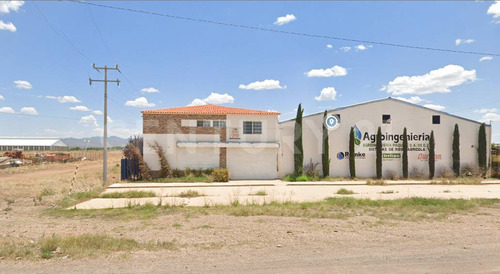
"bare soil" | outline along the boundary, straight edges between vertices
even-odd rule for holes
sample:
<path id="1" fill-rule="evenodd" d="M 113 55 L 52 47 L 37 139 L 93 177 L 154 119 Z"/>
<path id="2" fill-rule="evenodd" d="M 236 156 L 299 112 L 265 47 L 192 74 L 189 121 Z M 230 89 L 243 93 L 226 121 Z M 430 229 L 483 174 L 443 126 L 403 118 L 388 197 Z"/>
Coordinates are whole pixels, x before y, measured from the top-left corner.
<path id="1" fill-rule="evenodd" d="M 0 186 L 7 184 L 11 187 L 0 187 L 0 238 L 24 241 L 35 241 L 52 235 L 65 236 L 88 234 L 105 234 L 115 237 L 131 238 L 141 242 L 152 240 L 175 241 L 178 250 L 119 252 L 93 258 L 74 258 L 57 256 L 51 259 L 0 259 L 0 273 L 48 273 L 53 272 L 114 273 L 118 272 L 129 273 L 145 272 L 164 273 L 218 273 L 222 272 L 271 273 L 320 273 L 343 272 L 380 273 L 394 272 L 417 273 L 500 273 L 500 207 L 483 208 L 468 214 L 451 215 L 442 220 L 422 221 L 382 221 L 374 217 L 362 216 L 345 219 L 312 219 L 264 216 L 238 217 L 222 215 L 205 215 L 179 212 L 150 219 L 119 220 L 112 218 L 94 217 L 56 217 L 45 213 L 55 206 L 63 191 L 69 187 L 73 169 L 55 166 L 17 175 L 0 178 Z M 88 180 L 98 180 L 100 166 L 98 162 L 88 163 L 81 171 Z M 42 197 L 42 201 L 33 200 L 40 190 L 39 184 L 52 187 L 56 194 Z M 9 207 L 6 200 L 13 200 L 9 210 L 2 210 Z M 23 186 L 16 190 L 16 182 Z M 114 161 L 108 165 L 113 168 Z"/>

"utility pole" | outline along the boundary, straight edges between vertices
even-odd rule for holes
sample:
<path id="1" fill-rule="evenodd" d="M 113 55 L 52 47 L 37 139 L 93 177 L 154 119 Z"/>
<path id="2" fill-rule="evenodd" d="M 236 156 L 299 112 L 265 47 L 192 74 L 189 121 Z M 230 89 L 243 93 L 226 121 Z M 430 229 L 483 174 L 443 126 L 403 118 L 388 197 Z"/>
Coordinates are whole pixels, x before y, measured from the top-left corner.
<path id="1" fill-rule="evenodd" d="M 108 70 L 116 70 L 121 73 L 121 72 L 118 68 L 118 63 L 114 68 L 105 66 L 103 67 L 97 67 L 93 63 L 93 68 L 100 72 L 100 70 L 104 70 L 104 80 L 94 79 L 89 78 L 89 84 L 92 85 L 92 82 L 104 82 L 104 112 L 103 147 L 103 184 L 107 183 L 107 116 L 108 118 L 107 111 L 107 82 L 116 82 L 118 87 L 120 83 L 120 79 L 112 80 L 107 80 L 107 74 Z"/>

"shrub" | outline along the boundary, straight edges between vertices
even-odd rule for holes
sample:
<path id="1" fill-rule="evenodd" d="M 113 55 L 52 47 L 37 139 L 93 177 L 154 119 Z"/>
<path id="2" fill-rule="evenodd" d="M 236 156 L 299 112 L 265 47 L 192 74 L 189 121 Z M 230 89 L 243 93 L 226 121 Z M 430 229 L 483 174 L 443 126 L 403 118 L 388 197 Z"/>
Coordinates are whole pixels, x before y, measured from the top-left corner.
<path id="1" fill-rule="evenodd" d="M 411 174 L 411 178 L 416 179 L 426 179 L 426 174 L 422 168 L 414 167 L 412 170 Z"/>
<path id="2" fill-rule="evenodd" d="M 390 170 L 386 171 L 386 178 L 387 178 L 391 180 L 397 180 L 399 179 L 398 172 L 397 172 L 393 170 Z"/>
<path id="3" fill-rule="evenodd" d="M 124 157 L 129 158 L 134 158 L 133 153 L 130 148 L 129 145 L 131 144 L 137 148 L 142 156 L 143 154 L 143 137 L 140 135 L 134 135 L 129 138 L 128 143 L 123 150 Z"/>
<path id="4" fill-rule="evenodd" d="M 172 177 L 177 178 L 182 177 L 184 176 L 184 172 L 182 170 L 175 168 L 177 169 L 173 169 L 172 172 Z"/>
<path id="5" fill-rule="evenodd" d="M 408 178 L 408 144 L 407 131 L 406 126 L 403 131 L 403 145 L 402 162 L 403 174 L 403 178 L 406 179 Z"/>
<path id="6" fill-rule="evenodd" d="M 212 175 L 213 172 L 213 168 L 207 168 L 203 170 L 203 174 L 208 175 Z"/>
<path id="7" fill-rule="evenodd" d="M 228 169 L 224 168 L 216 168 L 215 170 L 214 168 L 212 175 L 214 179 L 215 182 L 228 182 L 230 179 L 230 173 Z"/>
<path id="8" fill-rule="evenodd" d="M 302 174 L 303 172 L 303 160 L 304 156 L 303 152 L 302 135 L 302 121 L 303 111 L 304 111 L 301 106 L 301 104 L 299 104 L 296 117 L 294 131 L 294 172 L 297 176 Z"/>
<path id="9" fill-rule="evenodd" d="M 376 177 L 379 179 L 383 178 L 382 177 L 382 138 L 381 127 L 379 126 L 377 131 L 376 140 Z"/>
<path id="10" fill-rule="evenodd" d="M 160 178 L 163 178 L 172 177 L 172 172 L 169 165 L 167 160 L 162 146 L 156 141 L 152 144 L 148 144 L 157 154 L 159 158 L 160 166 L 160 175 L 159 173 Z"/>
<path id="11" fill-rule="evenodd" d="M 204 179 L 205 177 L 205 182 L 209 183 L 214 182 L 214 177 L 211 175 L 203 174 Z"/>
<path id="12" fill-rule="evenodd" d="M 193 172 L 193 170 L 191 168 L 187 167 L 186 167 L 184 171 L 184 176 L 190 176 Z"/>
<path id="13" fill-rule="evenodd" d="M 310 161 L 308 164 L 304 165 L 303 172 L 304 175 L 311 177 L 317 177 L 319 176 L 319 172 L 317 170 L 318 165 L 319 167 L 319 162 L 313 162 L 311 158 Z"/>
<path id="14" fill-rule="evenodd" d="M 477 177 L 481 176 L 481 174 L 480 170 L 476 165 L 470 164 L 466 164 L 461 166 L 461 172 L 462 176 L 467 177 Z"/>
<path id="15" fill-rule="evenodd" d="M 196 177 L 201 177 L 203 173 L 203 169 L 199 168 L 198 169 L 194 169 L 192 170 L 192 174 Z"/>
<path id="16" fill-rule="evenodd" d="M 136 147 L 131 143 L 130 142 L 127 146 L 127 150 L 131 153 L 132 157 L 133 158 L 137 159 L 139 163 L 139 168 L 142 179 L 148 181 L 152 180 L 152 177 L 151 177 L 149 168 L 143 158 L 138 148 Z"/>
<path id="17" fill-rule="evenodd" d="M 454 171 L 449 168 L 445 167 L 439 167 L 437 171 L 437 176 L 443 178 L 454 178 L 455 176 L 455 175 Z"/>

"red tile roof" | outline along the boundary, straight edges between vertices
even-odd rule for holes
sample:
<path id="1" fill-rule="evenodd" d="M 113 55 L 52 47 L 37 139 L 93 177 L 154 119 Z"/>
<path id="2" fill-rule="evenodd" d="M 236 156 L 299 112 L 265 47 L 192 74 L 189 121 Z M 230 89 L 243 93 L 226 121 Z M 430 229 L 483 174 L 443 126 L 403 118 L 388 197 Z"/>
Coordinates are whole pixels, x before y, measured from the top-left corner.
<path id="1" fill-rule="evenodd" d="M 222 106 L 207 104 L 208 105 L 193 106 L 179 107 L 169 108 L 150 110 L 144 110 L 140 113 L 147 114 L 213 114 L 226 115 L 230 114 L 237 115 L 279 115 L 279 112 L 269 111 L 253 110 L 241 108 L 230 107 Z"/>

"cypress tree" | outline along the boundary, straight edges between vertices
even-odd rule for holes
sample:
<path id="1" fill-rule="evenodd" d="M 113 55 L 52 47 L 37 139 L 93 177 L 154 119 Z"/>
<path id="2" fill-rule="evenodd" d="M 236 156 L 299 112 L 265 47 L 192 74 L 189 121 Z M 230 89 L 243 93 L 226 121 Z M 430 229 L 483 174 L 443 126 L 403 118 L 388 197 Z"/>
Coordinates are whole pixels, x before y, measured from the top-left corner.
<path id="1" fill-rule="evenodd" d="M 325 177 L 329 176 L 330 163 L 329 152 L 329 141 L 328 130 L 325 124 L 326 122 L 327 112 L 325 109 L 323 120 L 323 125 L 322 130 L 323 128 L 323 133 L 322 162 L 323 176 Z"/>
<path id="2" fill-rule="evenodd" d="M 431 133 L 429 143 L 429 156 L 428 160 L 429 168 L 429 178 L 431 179 L 434 177 L 435 173 L 435 143 L 433 131 L 431 131 Z"/>
<path id="3" fill-rule="evenodd" d="M 482 123 L 479 129 L 478 144 L 478 159 L 479 167 L 481 172 L 484 173 L 486 172 L 487 157 L 486 136 L 485 125 L 486 124 Z"/>
<path id="4" fill-rule="evenodd" d="M 402 160 L 403 174 L 403 178 L 406 179 L 408 178 L 408 147 L 407 130 L 405 126 L 403 133 L 403 151 Z"/>
<path id="5" fill-rule="evenodd" d="M 351 178 L 355 178 L 356 177 L 355 162 L 355 147 L 354 140 L 355 138 L 354 133 L 354 129 L 355 128 L 351 127 L 349 141 L 349 165 Z"/>
<path id="6" fill-rule="evenodd" d="M 382 177 L 382 140 L 381 127 L 378 127 L 378 129 L 376 137 L 376 177 L 379 179 L 383 178 Z"/>
<path id="7" fill-rule="evenodd" d="M 453 136 L 452 151 L 452 156 L 453 170 L 456 177 L 460 176 L 460 136 L 458 124 L 455 124 Z"/>
<path id="8" fill-rule="evenodd" d="M 303 110 L 300 103 L 299 105 L 298 105 L 298 106 L 296 118 L 295 122 L 294 135 L 294 172 L 296 176 L 298 176 L 302 175 L 303 171 L 303 159 L 304 155 L 303 155 L 302 132 L 302 122 Z"/>

